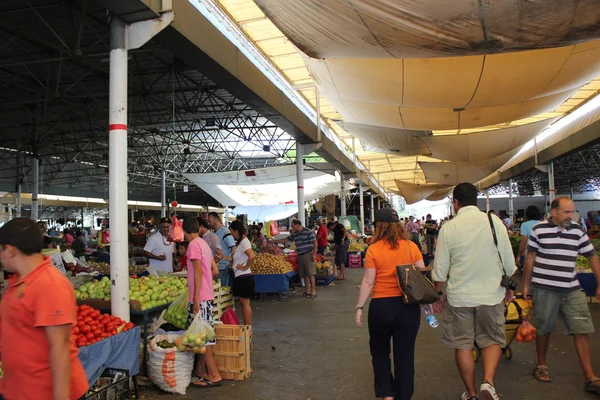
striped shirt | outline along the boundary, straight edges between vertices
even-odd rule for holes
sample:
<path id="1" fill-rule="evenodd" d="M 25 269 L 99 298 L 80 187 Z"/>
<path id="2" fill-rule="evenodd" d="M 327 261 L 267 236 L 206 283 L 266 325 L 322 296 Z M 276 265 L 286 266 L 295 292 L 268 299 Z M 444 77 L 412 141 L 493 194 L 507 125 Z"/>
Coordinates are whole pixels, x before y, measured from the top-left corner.
<path id="1" fill-rule="evenodd" d="M 575 270 L 576 259 L 579 254 L 588 257 L 597 254 L 587 235 L 578 224 L 573 223 L 570 228 L 561 228 L 550 221 L 542 221 L 533 227 L 528 238 L 527 251 L 536 253 L 534 262 L 532 280 L 533 286 L 560 291 L 573 291 L 581 289 Z"/>
<path id="2" fill-rule="evenodd" d="M 296 251 L 298 255 L 301 255 L 313 251 L 314 243 L 316 239 L 315 233 L 311 229 L 304 227 L 301 232 L 297 233 L 296 232 L 292 233 L 288 236 L 288 240 L 296 242 Z"/>

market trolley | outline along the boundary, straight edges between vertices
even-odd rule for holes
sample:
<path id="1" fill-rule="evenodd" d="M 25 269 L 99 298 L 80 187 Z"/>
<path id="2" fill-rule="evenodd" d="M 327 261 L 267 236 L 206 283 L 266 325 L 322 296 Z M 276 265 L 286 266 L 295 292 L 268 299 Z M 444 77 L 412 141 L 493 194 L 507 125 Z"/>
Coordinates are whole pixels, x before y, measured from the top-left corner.
<path id="1" fill-rule="evenodd" d="M 533 309 L 532 298 L 526 299 L 521 295 L 517 295 L 507 306 L 505 310 L 505 327 L 506 345 L 502 349 L 502 354 L 507 360 L 511 360 L 513 355 L 511 345 L 515 338 L 518 329 L 521 324 Z M 481 350 L 475 342 L 472 352 L 475 363 L 481 358 Z"/>

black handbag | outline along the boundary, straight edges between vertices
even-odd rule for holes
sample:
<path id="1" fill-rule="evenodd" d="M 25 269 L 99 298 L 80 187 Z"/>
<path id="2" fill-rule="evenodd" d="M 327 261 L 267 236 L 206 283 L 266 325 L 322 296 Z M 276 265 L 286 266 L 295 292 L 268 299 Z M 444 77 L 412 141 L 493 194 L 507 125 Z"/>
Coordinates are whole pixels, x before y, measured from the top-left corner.
<path id="1" fill-rule="evenodd" d="M 432 281 L 427 278 L 420 270 L 411 263 L 411 264 L 406 263 L 406 251 L 405 254 L 405 263 L 401 265 L 396 266 L 396 271 L 400 288 L 402 292 L 403 300 L 405 304 L 431 304 L 437 302 L 440 298 Z"/>

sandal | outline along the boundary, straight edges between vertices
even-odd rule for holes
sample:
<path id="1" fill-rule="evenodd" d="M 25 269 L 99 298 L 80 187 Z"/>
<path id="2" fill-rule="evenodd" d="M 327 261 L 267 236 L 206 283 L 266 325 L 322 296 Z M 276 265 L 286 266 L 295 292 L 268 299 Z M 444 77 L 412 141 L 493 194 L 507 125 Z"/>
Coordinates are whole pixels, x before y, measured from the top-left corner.
<path id="1" fill-rule="evenodd" d="M 585 383 L 585 390 L 588 392 L 597 393 L 595 394 L 600 394 L 600 378 L 596 377 L 591 380 L 586 380 Z"/>
<path id="2" fill-rule="evenodd" d="M 334 279 L 340 281 L 345 279 L 345 276 L 339 276 Z"/>
<path id="3" fill-rule="evenodd" d="M 201 377 L 196 380 L 191 382 L 192 387 L 203 388 L 207 388 L 221 386 L 223 382 L 222 380 L 217 382 L 214 382 L 204 378 Z"/>
<path id="4" fill-rule="evenodd" d="M 549 373 L 548 368 L 548 367 L 544 365 L 540 365 L 535 368 L 533 372 L 533 377 L 534 375 L 535 379 L 541 382 L 548 383 L 552 382 L 552 379 Z M 600 383 L 598 383 L 598 388 L 600 388 Z M 586 389 L 587 387 L 587 382 L 586 384 Z M 592 383 L 591 380 L 590 383 Z"/>
<path id="5" fill-rule="evenodd" d="M 310 297 L 310 294 L 306 292 L 305 291 L 302 295 L 302 297 Z"/>

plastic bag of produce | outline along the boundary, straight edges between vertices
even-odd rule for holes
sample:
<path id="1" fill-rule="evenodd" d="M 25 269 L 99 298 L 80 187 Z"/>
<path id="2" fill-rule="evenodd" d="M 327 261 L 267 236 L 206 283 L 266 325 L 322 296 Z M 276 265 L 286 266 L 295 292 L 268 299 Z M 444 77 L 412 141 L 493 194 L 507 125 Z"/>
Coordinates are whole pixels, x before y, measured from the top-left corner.
<path id="1" fill-rule="evenodd" d="M 189 325 L 188 320 L 188 288 L 178 296 L 168 308 L 165 313 L 164 318 L 165 321 L 181 329 L 187 329 Z"/>
<path id="2" fill-rule="evenodd" d="M 178 335 L 157 335 L 150 341 L 147 360 L 147 366 L 148 376 L 153 383 L 163 390 L 170 393 L 184 394 L 191 381 L 191 376 L 194 365 L 195 357 L 193 353 L 178 351 L 175 345 Z"/>
<path id="3" fill-rule="evenodd" d="M 536 329 L 526 318 L 518 328 L 516 336 L 516 340 L 519 342 L 530 342 L 535 340 L 536 334 Z"/>
<path id="4" fill-rule="evenodd" d="M 201 319 L 200 314 L 197 314 L 186 332 L 175 342 L 179 350 L 190 351 L 194 353 L 203 354 L 206 352 L 206 346 L 214 343 L 216 336 L 214 329 L 208 322 Z"/>
<path id="5" fill-rule="evenodd" d="M 182 226 L 183 226 L 182 222 L 175 216 L 173 216 L 172 220 L 172 224 L 169 231 L 169 240 L 173 242 L 182 242 L 184 239 L 184 234 Z"/>

